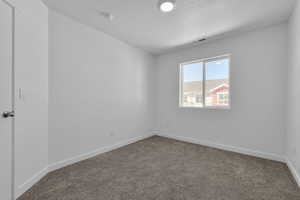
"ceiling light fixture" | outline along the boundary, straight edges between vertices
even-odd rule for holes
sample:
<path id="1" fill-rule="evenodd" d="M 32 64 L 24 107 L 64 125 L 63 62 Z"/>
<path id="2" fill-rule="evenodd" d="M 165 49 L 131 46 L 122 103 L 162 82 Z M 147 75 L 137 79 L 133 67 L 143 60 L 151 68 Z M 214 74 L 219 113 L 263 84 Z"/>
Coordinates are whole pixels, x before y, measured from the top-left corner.
<path id="1" fill-rule="evenodd" d="M 159 9 L 163 12 L 171 12 L 173 9 L 174 11 L 174 9 L 176 5 L 175 2 L 176 4 L 175 0 L 159 0 L 158 5 Z"/>

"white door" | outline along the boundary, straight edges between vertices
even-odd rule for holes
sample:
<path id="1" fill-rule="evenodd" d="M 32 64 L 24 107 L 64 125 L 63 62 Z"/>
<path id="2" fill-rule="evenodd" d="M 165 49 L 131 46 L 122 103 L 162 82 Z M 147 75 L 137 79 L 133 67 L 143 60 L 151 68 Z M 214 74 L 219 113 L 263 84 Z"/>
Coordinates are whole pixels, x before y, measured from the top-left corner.
<path id="1" fill-rule="evenodd" d="M 0 200 L 12 200 L 12 144 L 13 122 L 13 80 L 13 16 L 13 8 L 6 3 L 2 0 L 0 0 Z"/>

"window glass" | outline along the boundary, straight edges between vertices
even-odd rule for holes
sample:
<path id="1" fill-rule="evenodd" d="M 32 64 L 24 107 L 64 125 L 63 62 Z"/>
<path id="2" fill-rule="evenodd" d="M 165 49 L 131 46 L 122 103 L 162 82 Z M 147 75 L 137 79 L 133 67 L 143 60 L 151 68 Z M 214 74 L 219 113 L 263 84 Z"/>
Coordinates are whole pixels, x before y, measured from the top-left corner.
<path id="1" fill-rule="evenodd" d="M 202 107 L 203 105 L 203 95 L 202 97 L 203 90 L 203 86 L 202 88 L 203 82 L 203 63 L 201 62 L 199 63 L 193 63 L 184 65 L 183 64 L 181 69 L 182 81 L 182 85 L 181 83 L 182 89 L 181 93 L 182 95 L 182 103 L 181 101 L 182 106 L 187 107 Z"/>
<path id="2" fill-rule="evenodd" d="M 215 60 L 206 62 L 205 65 L 206 69 L 206 73 L 205 78 L 206 76 L 205 89 L 205 102 L 207 107 L 211 106 L 216 107 L 228 107 L 229 105 L 229 93 L 230 89 L 229 78 L 229 59 L 227 58 L 225 59 Z"/>

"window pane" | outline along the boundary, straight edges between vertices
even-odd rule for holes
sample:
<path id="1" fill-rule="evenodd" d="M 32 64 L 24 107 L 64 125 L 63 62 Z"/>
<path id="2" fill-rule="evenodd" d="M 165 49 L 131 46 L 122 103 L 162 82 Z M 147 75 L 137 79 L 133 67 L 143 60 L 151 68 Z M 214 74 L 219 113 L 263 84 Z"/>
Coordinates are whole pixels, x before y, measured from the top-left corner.
<path id="1" fill-rule="evenodd" d="M 206 96 L 205 100 L 206 106 L 221 107 L 229 107 L 229 93 L 230 89 L 229 76 L 229 59 L 227 58 L 225 59 L 215 60 L 213 61 L 209 61 L 205 63 L 206 71 L 206 80 L 205 85 L 206 87 L 205 92 Z"/>
<path id="2" fill-rule="evenodd" d="M 188 107 L 202 107 L 203 105 L 202 89 L 203 79 L 203 63 L 201 62 L 199 63 L 194 63 L 190 64 L 182 65 L 181 70 L 182 74 L 181 83 L 182 92 L 181 90 L 181 106 Z"/>

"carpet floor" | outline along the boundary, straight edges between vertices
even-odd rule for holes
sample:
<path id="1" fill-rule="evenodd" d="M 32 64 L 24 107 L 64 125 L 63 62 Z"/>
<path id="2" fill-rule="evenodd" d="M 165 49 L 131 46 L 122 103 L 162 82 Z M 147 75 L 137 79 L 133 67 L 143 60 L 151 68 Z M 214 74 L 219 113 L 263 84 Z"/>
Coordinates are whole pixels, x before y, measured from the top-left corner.
<path id="1" fill-rule="evenodd" d="M 300 191 L 286 165 L 282 163 L 229 152 L 155 136 L 121 148 L 63 168 L 50 173 L 17 200 L 300 200 Z"/>

